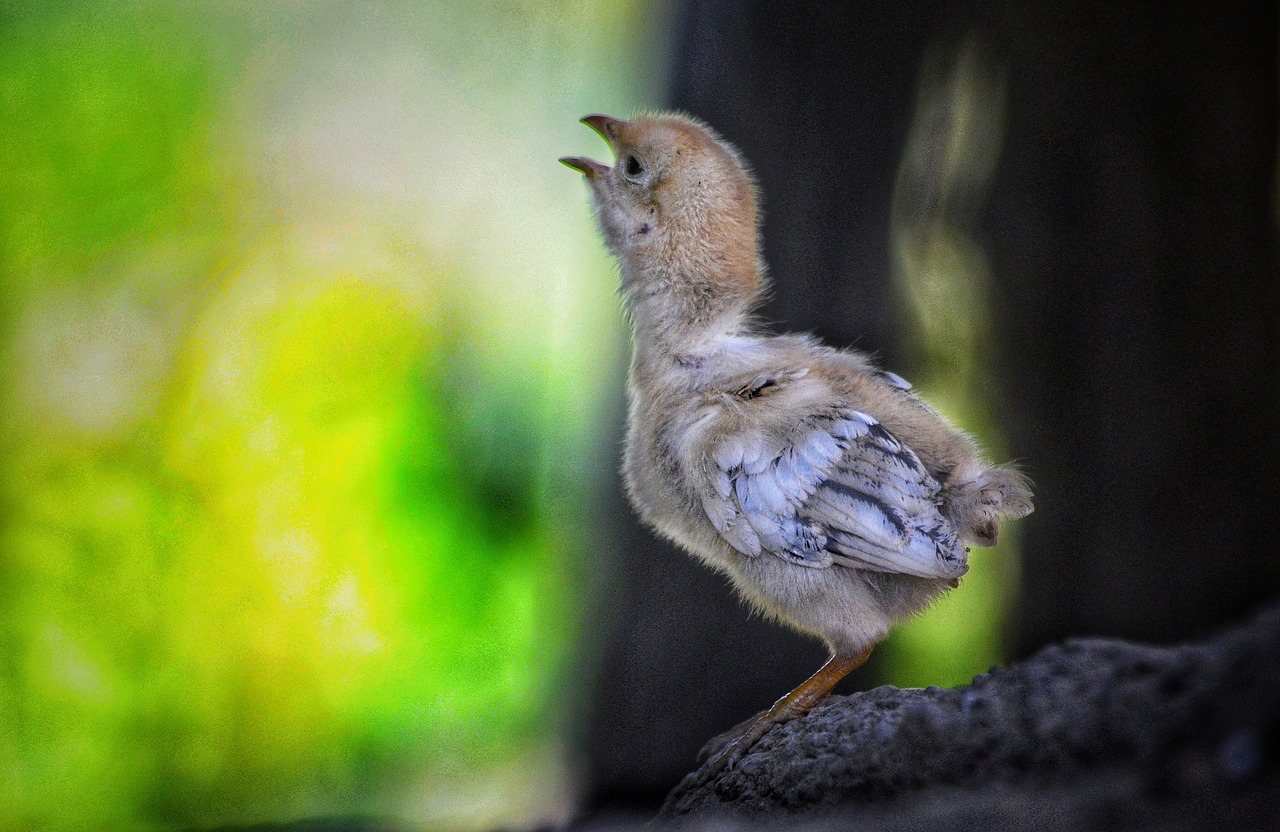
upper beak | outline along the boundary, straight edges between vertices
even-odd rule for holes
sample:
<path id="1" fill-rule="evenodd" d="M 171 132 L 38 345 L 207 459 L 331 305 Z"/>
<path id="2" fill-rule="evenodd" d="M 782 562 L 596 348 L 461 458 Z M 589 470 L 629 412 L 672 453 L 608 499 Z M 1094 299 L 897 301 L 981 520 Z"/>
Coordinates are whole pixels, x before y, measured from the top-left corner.
<path id="1" fill-rule="evenodd" d="M 582 117 L 581 122 L 592 128 L 613 148 L 619 129 L 626 122 L 605 115 L 595 114 Z M 579 171 L 591 178 L 607 173 L 612 168 L 602 163 L 585 157 L 564 157 L 558 160 L 569 167 Z"/>
<path id="2" fill-rule="evenodd" d="M 583 117 L 580 121 L 593 129 L 613 148 L 613 144 L 618 135 L 619 129 L 626 122 L 601 114 L 594 114 Z"/>

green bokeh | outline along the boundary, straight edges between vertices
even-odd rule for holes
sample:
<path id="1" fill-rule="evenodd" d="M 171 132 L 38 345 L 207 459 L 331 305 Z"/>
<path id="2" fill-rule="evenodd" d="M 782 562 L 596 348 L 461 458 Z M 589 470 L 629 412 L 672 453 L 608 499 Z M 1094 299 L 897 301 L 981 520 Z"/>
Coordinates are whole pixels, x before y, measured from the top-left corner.
<path id="1" fill-rule="evenodd" d="M 626 72 L 639 48 L 640 13 L 629 5 L 180 3 L 6 4 L 0 12 L 0 731 L 0 828 L 175 828 L 329 815 L 375 814 L 415 826 L 523 825 L 564 815 L 572 796 L 558 730 L 574 701 L 567 669 L 578 639 L 583 533 L 576 522 L 592 486 L 591 455 L 618 336 L 611 278 L 598 252 L 579 185 L 556 164 L 582 111 L 635 106 Z"/>
<path id="2" fill-rule="evenodd" d="M 991 315 L 991 269 L 976 226 L 1002 149 L 1005 100 L 1003 71 L 975 43 L 967 41 L 953 47 L 936 46 L 926 58 L 921 74 L 912 128 L 903 153 L 893 205 L 892 252 L 909 335 L 904 345 L 918 393 L 955 425 L 973 434 L 992 461 L 1008 462 L 999 419 L 1003 392 L 995 374 L 1000 358 Z M 905 687 L 961 685 L 1006 660 L 1004 631 L 1016 598 L 1019 571 L 1017 522 L 1004 521 L 998 547 L 972 550 L 969 570 L 958 589 L 942 597 L 929 611 L 894 630 L 882 649 L 889 682 Z"/>

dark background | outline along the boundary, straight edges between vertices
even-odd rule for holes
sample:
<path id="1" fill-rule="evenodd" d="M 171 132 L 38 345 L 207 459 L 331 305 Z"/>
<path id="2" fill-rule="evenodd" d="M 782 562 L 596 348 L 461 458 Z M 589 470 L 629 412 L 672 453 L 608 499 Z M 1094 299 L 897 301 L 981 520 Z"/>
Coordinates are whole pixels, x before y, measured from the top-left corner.
<path id="1" fill-rule="evenodd" d="M 1159 642 L 1186 640 L 1241 615 L 1280 589 L 1280 562 L 1272 536 L 1279 488 L 1276 218 L 1273 204 L 1277 114 L 1277 18 L 1275 4 L 1235 2 L 1142 8 L 1099 3 L 1023 4 L 1004 3 L 786 4 L 692 0 L 678 8 L 669 104 L 708 121 L 746 154 L 765 194 L 764 246 L 774 280 L 773 298 L 762 313 L 781 327 L 876 352 L 887 367 L 911 371 L 891 281 L 890 204 L 926 53 L 972 39 L 1005 68 L 1008 82 L 1003 152 L 976 230 L 994 266 L 995 366 L 1004 395 L 996 408 L 1008 445 L 1037 483 L 1037 511 L 1025 523 L 1021 601 L 1006 638 L 1015 657 L 1069 635 L 1105 635 Z M 621 577 L 601 616 L 611 626 L 586 743 L 591 811 L 651 810 L 684 773 L 705 740 L 762 708 L 813 671 L 825 657 L 822 646 L 749 616 L 720 579 L 638 526 L 615 483 L 600 509 L 612 517 Z M 853 691 L 876 683 L 875 660 L 840 686 Z"/>

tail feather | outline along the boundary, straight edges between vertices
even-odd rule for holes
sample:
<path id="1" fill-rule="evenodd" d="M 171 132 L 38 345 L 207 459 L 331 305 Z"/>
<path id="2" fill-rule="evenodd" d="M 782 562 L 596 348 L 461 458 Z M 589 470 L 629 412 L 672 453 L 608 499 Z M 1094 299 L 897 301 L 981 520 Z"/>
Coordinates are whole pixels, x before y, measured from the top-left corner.
<path id="1" fill-rule="evenodd" d="M 956 525 L 965 541 L 978 546 L 993 546 L 997 543 L 1000 519 L 1004 517 L 1019 518 L 1028 515 L 1034 510 L 1030 480 L 1013 466 L 992 466 L 974 465 L 953 474 L 946 486 L 946 497 L 944 508 L 949 519 Z"/>

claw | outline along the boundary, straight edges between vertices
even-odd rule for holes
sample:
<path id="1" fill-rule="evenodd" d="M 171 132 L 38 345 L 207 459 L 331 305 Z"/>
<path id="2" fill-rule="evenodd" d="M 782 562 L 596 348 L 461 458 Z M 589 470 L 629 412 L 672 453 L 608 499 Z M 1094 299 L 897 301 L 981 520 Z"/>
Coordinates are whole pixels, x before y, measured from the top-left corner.
<path id="1" fill-rule="evenodd" d="M 699 752 L 696 759 L 699 764 L 710 758 L 714 757 L 726 747 L 747 733 L 756 722 L 766 717 L 770 711 L 766 710 L 758 713 L 728 730 L 708 740 Z"/>
<path id="2" fill-rule="evenodd" d="M 821 699 L 825 697 L 839 680 L 865 662 L 874 648 L 874 642 L 859 653 L 840 653 L 835 655 L 815 674 L 768 709 L 709 741 L 699 753 L 698 760 L 708 759 L 696 773 L 695 786 L 701 786 L 728 770 L 752 749 L 756 743 L 776 725 L 806 715 Z"/>
<path id="3" fill-rule="evenodd" d="M 700 767 L 695 783 L 700 786 L 714 779 L 731 768 L 749 752 L 774 726 L 790 720 L 776 718 L 771 710 L 758 715 L 729 731 L 710 740 L 699 753 L 699 761 L 705 756 L 710 758 Z"/>

